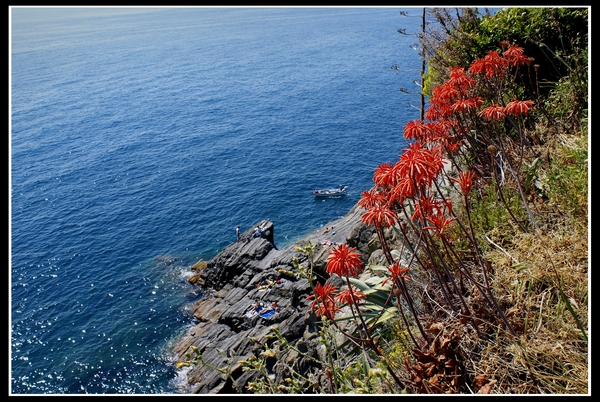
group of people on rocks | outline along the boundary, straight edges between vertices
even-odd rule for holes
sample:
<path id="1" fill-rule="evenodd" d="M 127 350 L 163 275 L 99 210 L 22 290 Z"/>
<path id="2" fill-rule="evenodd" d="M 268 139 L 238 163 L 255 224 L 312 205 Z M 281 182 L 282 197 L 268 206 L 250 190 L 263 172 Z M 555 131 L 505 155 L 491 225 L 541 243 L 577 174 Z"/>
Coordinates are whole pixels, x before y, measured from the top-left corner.
<path id="1" fill-rule="evenodd" d="M 263 314 L 269 311 L 270 310 L 272 310 L 277 313 L 280 311 L 280 308 L 276 301 L 273 301 L 268 308 L 264 308 L 264 303 L 258 300 L 256 300 L 252 307 L 250 311 L 254 311 Z"/>
<path id="2" fill-rule="evenodd" d="M 330 232 L 331 231 L 332 231 L 334 232 L 331 232 L 332 235 L 334 235 L 337 233 L 334 231 L 332 230 L 334 229 L 333 225 L 331 228 L 327 227 L 326 228 L 323 233 L 324 234 L 326 234 Z"/>
<path id="3" fill-rule="evenodd" d="M 264 232 L 263 231 L 262 227 L 258 226 L 257 226 L 252 234 L 247 235 L 244 240 L 248 242 L 253 238 L 257 238 L 262 237 Z M 241 235 L 240 226 L 236 226 L 236 231 L 237 241 L 241 241 Z"/>

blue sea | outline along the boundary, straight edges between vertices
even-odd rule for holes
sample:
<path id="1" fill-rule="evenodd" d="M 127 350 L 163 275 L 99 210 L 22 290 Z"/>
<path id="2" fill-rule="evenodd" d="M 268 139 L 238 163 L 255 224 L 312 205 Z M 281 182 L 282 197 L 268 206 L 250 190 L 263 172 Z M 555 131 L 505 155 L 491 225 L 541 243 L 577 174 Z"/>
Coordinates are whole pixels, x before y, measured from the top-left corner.
<path id="1" fill-rule="evenodd" d="M 182 381 L 171 357 L 171 347 L 193 323 L 190 306 L 203 292 L 187 283 L 190 266 L 200 259 L 208 260 L 236 239 L 236 225 L 245 230 L 267 217 L 274 223 L 275 244 L 280 249 L 347 213 L 371 186 L 374 169 L 383 162 L 395 162 L 405 146 L 402 129 L 407 121 L 418 118 L 418 86 L 420 62 L 415 36 L 398 34 L 397 29 L 418 32 L 421 9 L 388 7 L 256 8 L 113 8 L 15 7 L 10 9 L 10 275 L 9 279 L 10 385 L 11 394 L 176 394 L 182 392 Z M 343 199 L 315 200 L 312 190 L 346 184 L 350 193 Z"/>

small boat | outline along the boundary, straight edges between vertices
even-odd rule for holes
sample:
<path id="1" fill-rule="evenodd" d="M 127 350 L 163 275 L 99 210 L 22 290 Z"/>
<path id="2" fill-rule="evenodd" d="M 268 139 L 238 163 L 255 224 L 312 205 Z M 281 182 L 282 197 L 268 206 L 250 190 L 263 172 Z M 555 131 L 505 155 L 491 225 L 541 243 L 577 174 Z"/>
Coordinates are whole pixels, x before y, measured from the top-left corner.
<path id="1" fill-rule="evenodd" d="M 349 186 L 340 185 L 340 186 L 336 188 L 326 189 L 319 189 L 321 190 L 316 189 L 312 192 L 316 199 L 317 198 L 333 198 L 342 197 L 346 195 L 347 193 L 347 187 Z"/>

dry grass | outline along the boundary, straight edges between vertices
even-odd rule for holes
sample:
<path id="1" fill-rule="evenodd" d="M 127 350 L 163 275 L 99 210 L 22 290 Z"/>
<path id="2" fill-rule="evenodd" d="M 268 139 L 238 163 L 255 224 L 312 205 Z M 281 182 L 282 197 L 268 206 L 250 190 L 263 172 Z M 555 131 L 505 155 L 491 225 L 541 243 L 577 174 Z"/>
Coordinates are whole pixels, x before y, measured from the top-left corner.
<path id="1" fill-rule="evenodd" d="M 413 290 L 419 293 L 420 307 L 429 328 L 444 328 L 440 334 L 448 339 L 458 332 L 457 345 L 452 351 L 462 362 L 462 382 L 460 386 L 447 383 L 440 384 L 440 373 L 423 377 L 425 362 L 448 355 L 447 351 L 431 350 L 425 358 L 416 357 L 417 365 L 412 368 L 412 380 L 418 379 L 419 387 L 411 391 L 421 393 L 474 393 L 497 394 L 567 394 L 580 395 L 589 393 L 589 297 L 589 239 L 587 209 L 587 139 L 585 135 L 557 135 L 554 140 L 536 150 L 538 155 L 553 154 L 537 172 L 546 186 L 557 186 L 545 197 L 538 197 L 531 203 L 539 229 L 521 233 L 509 220 L 499 220 L 494 228 L 483 234 L 480 226 L 477 230 L 487 260 L 491 265 L 490 283 L 494 296 L 516 334 L 512 335 L 493 312 L 488 305 L 475 313 L 480 324 L 463 323 L 435 301 L 443 299 L 427 269 L 412 278 Z M 470 305 L 475 307 L 484 305 L 475 290 L 467 289 L 464 295 Z M 476 273 L 476 265 L 469 258 L 469 250 L 463 250 L 464 264 Z M 490 214 L 492 205 L 483 203 L 473 214 Z M 453 238 L 454 245 L 461 245 L 460 232 L 456 231 Z"/>
<path id="2" fill-rule="evenodd" d="M 495 292 L 504 304 L 512 306 L 506 314 L 519 335 L 518 339 L 500 336 L 481 351 L 479 359 L 472 368 L 476 374 L 485 373 L 497 380 L 495 392 L 526 394 L 588 394 L 588 344 L 587 339 L 588 307 L 588 238 L 565 229 L 547 234 L 523 234 L 516 236 L 510 248 L 499 249 L 489 252 L 487 257 L 492 261 L 495 269 L 493 284 Z M 585 334 L 581 332 L 580 326 L 584 326 Z"/>
<path id="3" fill-rule="evenodd" d="M 508 236 L 500 230 L 494 229 L 485 235 L 488 248 L 486 255 L 493 268 L 492 287 L 499 302 L 505 309 L 506 315 L 518 335 L 517 340 L 505 331 L 498 330 L 466 364 L 473 378 L 480 376 L 494 380 L 487 392 L 505 394 L 589 394 L 588 304 L 589 265 L 588 222 L 585 215 L 560 212 L 563 207 L 552 200 L 547 200 L 546 205 L 540 204 L 541 225 L 537 233 L 518 233 Z M 566 156 L 582 150 L 588 143 L 578 136 L 560 136 L 560 147 L 551 149 L 562 168 L 568 168 L 565 163 L 577 164 Z M 570 194 L 581 203 L 580 209 L 587 212 L 587 191 L 583 194 Z M 586 166 L 579 166 L 579 170 L 587 176 L 587 159 Z"/>

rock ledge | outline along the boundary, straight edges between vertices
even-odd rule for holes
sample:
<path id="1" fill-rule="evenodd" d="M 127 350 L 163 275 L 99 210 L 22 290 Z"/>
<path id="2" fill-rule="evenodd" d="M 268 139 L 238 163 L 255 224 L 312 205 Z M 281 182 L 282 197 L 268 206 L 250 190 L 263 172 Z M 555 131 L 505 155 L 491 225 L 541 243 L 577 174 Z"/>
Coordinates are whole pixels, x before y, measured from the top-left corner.
<path id="1" fill-rule="evenodd" d="M 228 367 L 228 354 L 232 362 L 231 373 L 239 388 L 247 392 L 245 386 L 248 382 L 256 380 L 256 373 L 243 371 L 238 362 L 262 351 L 272 326 L 278 326 L 280 332 L 292 345 L 316 357 L 319 344 L 317 320 L 310 308 L 312 302 L 305 300 L 312 290 L 306 279 L 298 279 L 286 273 L 293 270 L 293 256 L 301 262 L 306 262 L 306 256 L 296 250 L 295 246 L 304 246 L 310 242 L 316 245 L 314 257 L 314 271 L 317 277 L 326 278 L 326 261 L 333 244 L 344 243 L 357 248 L 366 259 L 370 254 L 369 245 L 376 236 L 373 228 L 360 221 L 363 211 L 356 204 L 345 216 L 328 224 L 329 232 L 323 229 L 310 233 L 299 241 L 281 250 L 273 243 L 274 224 L 268 219 L 259 222 L 240 236 L 240 240 L 227 246 L 210 261 L 196 263 L 192 269 L 195 274 L 191 281 L 202 287 L 205 291 L 202 298 L 192 305 L 193 314 L 198 323 L 190 329 L 174 347 L 174 353 L 178 362 L 186 361 L 185 355 L 192 346 L 198 348 L 206 364 L 222 368 Z M 189 386 L 184 393 L 238 394 L 230 379 L 219 371 L 198 364 L 183 369 Z M 314 364 L 292 353 L 277 358 L 284 364 L 275 364 L 272 368 L 272 376 L 279 385 L 286 374 L 286 362 L 309 372 L 315 369 Z M 280 311 L 264 319 L 261 314 L 270 309 L 274 301 Z M 246 314 L 258 302 L 264 306 L 260 314 Z M 256 226 L 263 228 L 260 236 L 252 237 Z"/>

